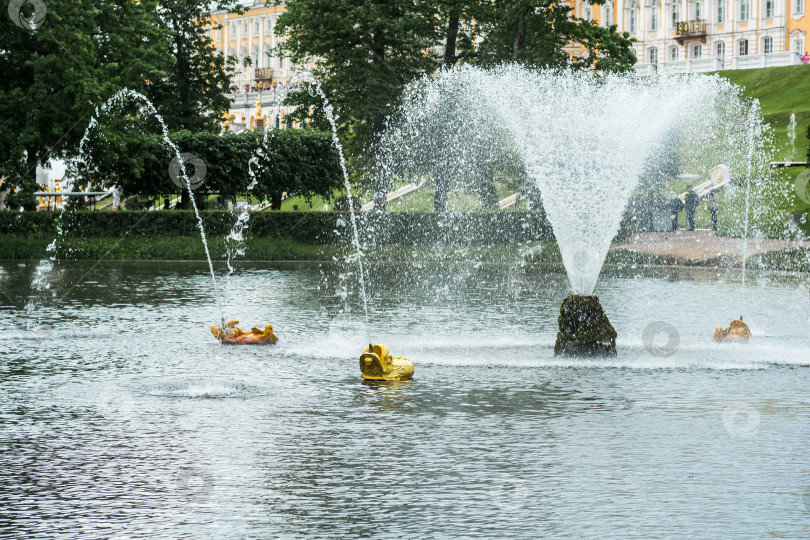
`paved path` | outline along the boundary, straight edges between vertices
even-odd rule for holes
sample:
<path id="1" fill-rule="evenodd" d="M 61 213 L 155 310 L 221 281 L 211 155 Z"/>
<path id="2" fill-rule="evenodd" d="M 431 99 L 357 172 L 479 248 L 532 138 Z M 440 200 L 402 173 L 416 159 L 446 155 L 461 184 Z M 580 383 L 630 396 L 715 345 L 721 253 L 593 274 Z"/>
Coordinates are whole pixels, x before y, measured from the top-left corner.
<path id="1" fill-rule="evenodd" d="M 674 258 L 678 263 L 707 261 L 714 260 L 719 262 L 724 261 L 729 264 L 741 263 L 745 245 L 747 241 L 747 256 L 790 247 L 810 247 L 810 241 L 798 241 L 778 239 L 751 239 L 745 240 L 737 238 L 719 237 L 711 230 L 682 231 L 651 233 L 639 233 L 633 234 L 627 243 L 614 244 L 612 248 L 624 248 L 639 252 Z"/>

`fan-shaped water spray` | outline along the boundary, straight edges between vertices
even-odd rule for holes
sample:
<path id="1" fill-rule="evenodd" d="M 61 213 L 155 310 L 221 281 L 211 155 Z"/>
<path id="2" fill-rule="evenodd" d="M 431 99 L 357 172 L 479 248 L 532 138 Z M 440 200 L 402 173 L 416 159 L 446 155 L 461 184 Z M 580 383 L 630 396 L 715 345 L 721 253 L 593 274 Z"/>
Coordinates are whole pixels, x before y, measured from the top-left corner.
<path id="1" fill-rule="evenodd" d="M 588 74 L 534 70 L 516 66 L 505 66 L 490 70 L 467 67 L 450 70 L 417 83 L 407 95 L 398 120 L 393 123 L 384 143 L 386 175 L 430 175 L 437 190 L 442 188 L 449 169 L 460 184 L 478 181 L 482 167 L 504 168 L 504 162 L 527 179 L 522 191 L 538 191 L 558 244 L 573 293 L 591 295 L 610 245 L 617 233 L 627 203 L 649 164 L 664 159 L 666 153 L 677 154 L 682 171 L 703 175 L 719 163 L 727 163 L 736 179 L 750 179 L 763 169 L 756 161 L 764 139 L 757 104 L 744 100 L 737 87 L 717 76 L 665 76 L 642 78 L 630 75 L 608 75 L 600 77 Z"/>

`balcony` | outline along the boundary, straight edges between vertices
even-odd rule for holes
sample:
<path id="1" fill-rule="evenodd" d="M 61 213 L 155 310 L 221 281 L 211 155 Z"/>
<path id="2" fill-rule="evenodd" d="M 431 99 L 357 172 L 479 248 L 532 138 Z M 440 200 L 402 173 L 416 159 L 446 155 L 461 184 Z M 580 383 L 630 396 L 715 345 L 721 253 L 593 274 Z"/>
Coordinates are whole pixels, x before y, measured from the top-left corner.
<path id="1" fill-rule="evenodd" d="M 254 70 L 254 79 L 258 81 L 261 80 L 272 80 L 273 76 L 273 69 L 269 68 L 258 68 Z"/>
<path id="2" fill-rule="evenodd" d="M 692 20 L 690 21 L 685 21 L 677 22 L 675 26 L 675 39 L 682 47 L 687 39 L 699 39 L 704 43 L 706 42 L 707 26 L 707 20 Z"/>

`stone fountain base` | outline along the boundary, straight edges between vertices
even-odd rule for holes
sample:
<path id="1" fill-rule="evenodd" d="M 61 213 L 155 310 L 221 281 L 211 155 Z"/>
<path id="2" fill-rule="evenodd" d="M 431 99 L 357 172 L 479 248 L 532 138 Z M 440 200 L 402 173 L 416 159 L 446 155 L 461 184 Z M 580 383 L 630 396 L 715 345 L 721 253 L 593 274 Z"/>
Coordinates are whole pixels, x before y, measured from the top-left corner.
<path id="1" fill-rule="evenodd" d="M 589 296 L 569 295 L 562 303 L 558 320 L 559 330 L 554 348 L 555 356 L 616 356 L 616 341 L 617 333 L 605 314 L 597 296 Z"/>

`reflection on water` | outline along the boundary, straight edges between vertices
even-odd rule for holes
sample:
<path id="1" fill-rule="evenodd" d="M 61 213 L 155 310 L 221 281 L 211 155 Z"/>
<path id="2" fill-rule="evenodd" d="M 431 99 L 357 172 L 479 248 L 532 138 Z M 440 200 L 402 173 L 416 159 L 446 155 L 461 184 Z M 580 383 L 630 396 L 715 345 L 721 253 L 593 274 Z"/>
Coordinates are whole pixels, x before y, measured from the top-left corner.
<path id="1" fill-rule="evenodd" d="M 810 533 L 810 463 L 806 457 L 810 344 L 810 309 L 802 278 L 762 276 L 744 291 L 733 273 L 671 269 L 648 272 L 609 271 L 596 289 L 619 334 L 619 357 L 608 360 L 566 360 L 553 358 L 557 309 L 566 292 L 565 275 L 530 266 L 458 265 L 417 270 L 379 265 L 371 270 L 375 340 L 415 361 L 415 380 L 395 383 L 362 383 L 356 358 L 365 345 L 362 321 L 341 301 L 339 267 L 313 264 L 255 266 L 234 275 L 227 314 L 249 325 L 272 322 L 281 340 L 277 347 L 226 347 L 217 345 L 206 328 L 217 316 L 203 264 L 110 263 L 97 266 L 61 265 L 54 270 L 54 291 L 68 291 L 42 303 L 39 312 L 41 333 L 23 332 L 31 269 L 5 264 L 0 271 L 0 536 L 175 537 L 471 536 L 574 537 L 807 537 Z M 717 346 L 709 340 L 714 327 L 743 313 L 755 334 L 750 346 Z M 678 348 L 670 357 L 654 356 L 641 340 L 645 327 L 664 320 L 678 330 Z"/>

